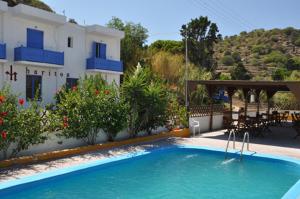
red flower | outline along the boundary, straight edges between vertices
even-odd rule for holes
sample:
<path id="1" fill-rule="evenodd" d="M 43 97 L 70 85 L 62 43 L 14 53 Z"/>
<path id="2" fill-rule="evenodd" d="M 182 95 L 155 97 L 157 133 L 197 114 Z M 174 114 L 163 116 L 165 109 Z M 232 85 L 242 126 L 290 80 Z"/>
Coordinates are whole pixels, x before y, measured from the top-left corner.
<path id="1" fill-rule="evenodd" d="M 68 123 L 69 122 L 64 122 L 63 124 L 64 128 L 67 128 L 69 126 Z"/>
<path id="2" fill-rule="evenodd" d="M 77 90 L 77 86 L 73 86 L 72 89 L 72 91 L 76 91 Z"/>
<path id="3" fill-rule="evenodd" d="M 107 95 L 111 92 L 108 90 L 106 90 L 103 92 Z"/>
<path id="4" fill-rule="evenodd" d="M 96 90 L 95 93 L 95 95 L 99 95 L 100 91 L 99 93 L 99 90 Z"/>
<path id="5" fill-rule="evenodd" d="M 7 138 L 7 132 L 6 131 L 2 131 L 1 135 L 4 140 Z"/>
<path id="6" fill-rule="evenodd" d="M 0 118 L 0 126 L 3 125 L 4 122 L 2 118 Z"/>
<path id="7" fill-rule="evenodd" d="M 68 121 L 68 117 L 66 116 L 64 116 L 63 119 L 64 122 L 67 122 Z"/>
<path id="8" fill-rule="evenodd" d="M 20 100 L 19 98 L 19 103 L 22 107 L 24 104 L 24 99 L 22 98 Z"/>
<path id="9" fill-rule="evenodd" d="M 6 111 L 7 112 L 2 112 L 1 115 L 3 116 L 7 116 L 8 112 Z"/>
<path id="10" fill-rule="evenodd" d="M 0 103 L 3 103 L 5 100 L 5 96 L 0 95 Z"/>

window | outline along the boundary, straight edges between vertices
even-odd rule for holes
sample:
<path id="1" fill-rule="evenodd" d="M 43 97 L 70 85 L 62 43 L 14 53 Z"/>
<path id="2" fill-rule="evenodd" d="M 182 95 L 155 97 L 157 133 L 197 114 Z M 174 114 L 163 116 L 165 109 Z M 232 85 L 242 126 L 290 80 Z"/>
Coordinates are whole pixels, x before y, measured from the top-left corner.
<path id="1" fill-rule="evenodd" d="M 66 78 L 66 87 L 67 89 L 71 89 L 73 87 L 78 85 L 78 79 L 76 78 Z"/>
<path id="2" fill-rule="evenodd" d="M 67 39 L 68 44 L 67 44 L 69 48 L 73 48 L 73 38 L 72 37 L 68 37 L 68 41 Z"/>
<path id="3" fill-rule="evenodd" d="M 37 75 L 27 75 L 26 78 L 26 98 L 29 99 L 34 99 L 37 94 L 38 101 L 39 100 L 41 100 L 42 92 L 42 77 Z"/>
<path id="4" fill-rule="evenodd" d="M 93 45 L 93 55 L 97 58 L 107 59 L 106 58 L 106 44 L 102 43 L 100 43 L 94 42 Z"/>
<path id="5" fill-rule="evenodd" d="M 100 43 L 96 43 L 96 55 L 94 55 L 98 58 L 100 58 L 100 47 L 101 47 Z"/>

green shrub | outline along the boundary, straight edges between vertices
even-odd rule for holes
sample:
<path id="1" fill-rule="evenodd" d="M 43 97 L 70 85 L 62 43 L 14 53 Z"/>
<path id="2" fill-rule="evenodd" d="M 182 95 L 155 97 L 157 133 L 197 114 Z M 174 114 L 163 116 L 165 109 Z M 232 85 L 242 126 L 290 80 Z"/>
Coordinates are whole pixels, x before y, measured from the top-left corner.
<path id="1" fill-rule="evenodd" d="M 279 39 L 276 35 L 272 35 L 274 36 L 271 36 L 271 40 L 274 42 L 278 42 L 279 40 Z"/>
<path id="2" fill-rule="evenodd" d="M 235 62 L 234 58 L 230 55 L 226 55 L 221 59 L 223 60 L 221 60 L 224 65 L 228 66 L 232 66 Z"/>
<path id="3" fill-rule="evenodd" d="M 219 79 L 222 80 L 231 80 L 231 78 L 230 74 L 228 74 L 222 73 L 221 75 L 220 73 Z"/>
<path id="4" fill-rule="evenodd" d="M 143 68 L 139 65 L 135 71 L 132 71 L 125 76 L 124 81 L 122 85 L 122 94 L 129 107 L 128 121 L 129 129 L 132 137 L 136 136 L 139 131 L 146 131 L 149 135 L 151 132 L 151 130 L 163 125 L 166 124 L 167 117 L 167 113 L 168 97 L 166 87 L 158 77 L 154 76 L 148 68 Z"/>
<path id="5" fill-rule="evenodd" d="M 299 47 L 300 47 L 300 36 L 299 38 L 295 40 L 294 44 Z"/>
<path id="6" fill-rule="evenodd" d="M 18 96 L 11 93 L 10 88 L 4 87 L 0 92 L 0 134 L 0 152 L 1 150 L 5 159 L 9 157 L 14 157 L 21 151 L 28 149 L 32 145 L 42 143 L 46 140 L 46 136 L 42 134 L 46 131 L 47 125 L 47 116 L 37 101 L 34 100 L 26 103 L 26 108 L 24 107 L 25 99 L 19 99 L 18 101 Z"/>
<path id="7" fill-rule="evenodd" d="M 288 70 L 300 70 L 300 57 L 292 57 L 294 58 L 289 58 L 287 62 L 286 66 Z"/>
<path id="8" fill-rule="evenodd" d="M 267 63 L 280 63 L 284 64 L 286 63 L 288 59 L 287 59 L 286 55 L 285 55 L 282 53 L 278 51 L 274 51 L 264 57 L 264 62 Z"/>
<path id="9" fill-rule="evenodd" d="M 126 108 L 122 100 L 119 100 L 119 95 L 115 85 L 107 85 L 100 75 L 85 77 L 84 79 L 80 80 L 79 85 L 71 90 L 62 90 L 60 101 L 57 105 L 57 110 L 54 115 L 52 123 L 62 132 L 57 135 L 67 138 L 73 138 L 80 139 L 89 144 L 95 144 L 97 136 L 103 129 L 108 136 L 109 140 L 112 140 L 117 133 L 125 127 L 125 122 Z M 116 112 L 123 112 L 117 115 Z M 110 120 L 112 125 L 108 125 Z"/>
<path id="10" fill-rule="evenodd" d="M 269 54 L 271 50 L 269 46 L 261 44 L 262 45 L 254 45 L 251 50 L 253 54 L 254 53 L 258 53 L 260 55 L 264 55 Z"/>
<path id="11" fill-rule="evenodd" d="M 183 106 L 178 103 L 178 99 L 174 96 L 172 97 L 170 97 L 170 101 L 168 107 L 168 115 L 171 122 L 170 127 L 170 129 L 180 126 L 188 127 L 187 111 L 185 106 Z"/>
<path id="12" fill-rule="evenodd" d="M 274 72 L 272 74 L 272 79 L 275 80 L 284 80 L 285 78 L 288 74 L 288 72 L 286 68 L 280 67 L 278 68 L 276 68 Z"/>
<path id="13" fill-rule="evenodd" d="M 239 63 L 230 70 L 230 73 L 233 80 L 247 80 L 251 79 L 251 75 L 244 66 L 241 62 Z"/>
<path id="14" fill-rule="evenodd" d="M 232 58 L 233 58 L 235 63 L 237 63 L 241 61 L 241 58 L 240 53 L 237 52 L 233 52 L 232 54 Z"/>

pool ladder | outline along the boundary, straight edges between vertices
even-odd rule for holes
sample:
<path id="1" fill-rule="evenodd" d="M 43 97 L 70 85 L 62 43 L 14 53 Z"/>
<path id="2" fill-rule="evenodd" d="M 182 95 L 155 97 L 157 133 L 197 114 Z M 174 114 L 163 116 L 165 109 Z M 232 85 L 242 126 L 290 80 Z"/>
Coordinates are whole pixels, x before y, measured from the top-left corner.
<path id="1" fill-rule="evenodd" d="M 225 159 L 227 158 L 228 150 L 231 139 L 232 138 L 233 145 L 233 149 L 235 149 L 235 146 L 236 136 L 235 132 L 231 131 L 233 132 L 230 132 L 227 143 L 225 153 Z M 240 159 L 242 159 L 242 157 L 244 150 L 245 143 L 247 140 L 247 151 L 251 151 L 249 149 L 249 134 L 250 133 L 246 132 L 244 134 L 242 146 L 241 150 L 237 152 L 240 152 Z"/>

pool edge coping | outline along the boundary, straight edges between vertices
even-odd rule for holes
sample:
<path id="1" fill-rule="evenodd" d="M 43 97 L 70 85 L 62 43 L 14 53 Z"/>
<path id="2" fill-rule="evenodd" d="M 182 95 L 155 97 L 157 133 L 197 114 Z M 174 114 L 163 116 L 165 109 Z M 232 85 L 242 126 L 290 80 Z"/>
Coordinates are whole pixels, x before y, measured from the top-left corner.
<path id="1" fill-rule="evenodd" d="M 165 150 L 166 149 L 181 148 L 196 149 L 224 153 L 224 149 L 216 147 L 212 147 L 200 146 L 189 144 L 173 144 L 175 145 L 164 146 L 157 148 L 135 152 L 130 152 L 122 155 L 118 155 L 111 157 L 105 157 L 104 159 L 96 160 L 89 162 L 63 168 L 59 168 L 39 173 L 34 174 L 29 176 L 25 176 L 17 179 L 9 180 L 0 183 L 0 191 L 8 188 L 41 180 L 57 176 L 62 175 L 81 170 L 93 167 L 102 165 L 108 163 L 114 162 L 127 159 L 144 155 L 149 154 L 155 151 Z M 264 159 L 269 159 L 283 161 L 296 164 L 300 166 L 300 160 L 295 158 L 284 156 L 278 155 L 274 155 L 262 153 L 255 153 L 246 151 L 242 154 L 249 157 L 254 157 Z M 300 198 L 300 178 L 282 197 L 282 199 Z M 238 150 L 229 150 L 228 153 L 233 155 L 237 155 Z"/>

